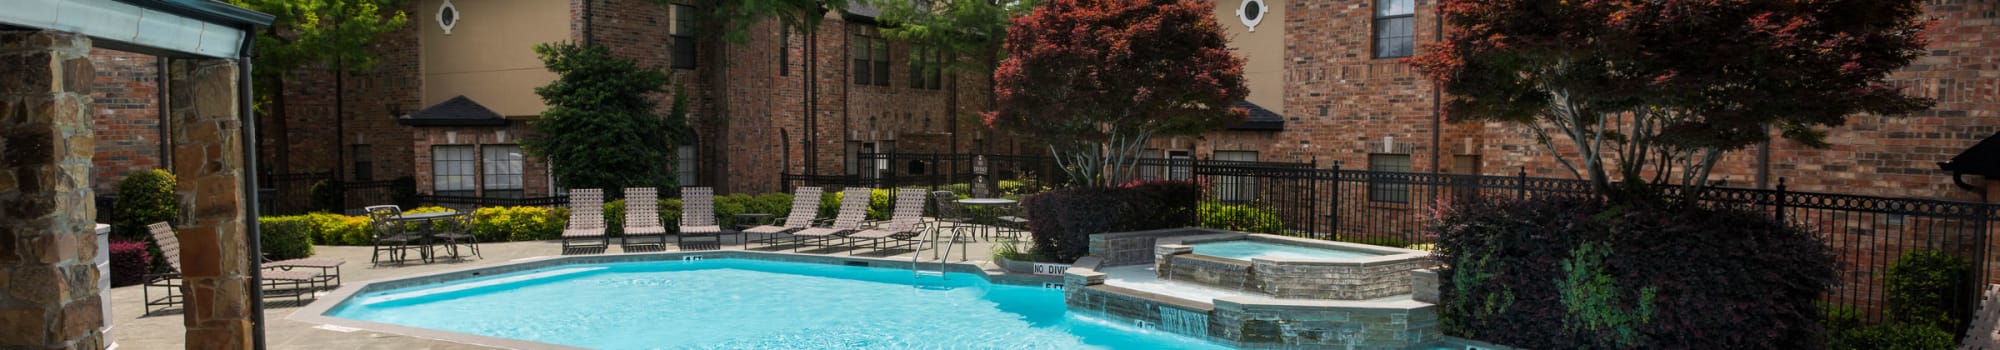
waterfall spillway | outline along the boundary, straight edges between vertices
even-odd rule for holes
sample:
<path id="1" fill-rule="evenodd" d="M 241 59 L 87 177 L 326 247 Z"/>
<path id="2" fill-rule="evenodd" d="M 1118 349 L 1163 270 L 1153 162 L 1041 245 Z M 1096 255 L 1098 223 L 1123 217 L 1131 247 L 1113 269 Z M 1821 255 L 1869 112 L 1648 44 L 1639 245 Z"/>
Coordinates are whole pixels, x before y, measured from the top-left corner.
<path id="1" fill-rule="evenodd" d="M 1160 319 L 1159 328 L 1174 333 L 1188 336 L 1203 337 L 1208 336 L 1209 315 L 1205 313 L 1190 311 L 1169 307 L 1159 307 Z"/>

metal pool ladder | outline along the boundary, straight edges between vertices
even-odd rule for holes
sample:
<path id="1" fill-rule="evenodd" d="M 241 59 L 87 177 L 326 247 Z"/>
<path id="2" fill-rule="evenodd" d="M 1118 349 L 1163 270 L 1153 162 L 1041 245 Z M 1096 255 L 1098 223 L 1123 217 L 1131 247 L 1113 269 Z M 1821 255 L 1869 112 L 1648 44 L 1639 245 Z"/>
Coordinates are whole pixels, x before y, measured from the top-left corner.
<path id="1" fill-rule="evenodd" d="M 945 273 L 945 262 L 949 254 L 951 246 L 957 244 L 958 239 L 959 227 L 953 226 L 953 238 L 945 241 L 944 246 L 940 251 L 935 245 L 939 238 L 940 234 L 934 234 L 930 240 L 938 260 L 936 264 L 937 270 L 923 270 L 920 263 L 921 255 L 921 251 L 914 252 L 912 259 L 912 269 L 915 277 L 920 278 L 924 276 L 935 276 L 941 279 L 949 279 Z M 920 247 L 925 242 L 919 242 Z"/>

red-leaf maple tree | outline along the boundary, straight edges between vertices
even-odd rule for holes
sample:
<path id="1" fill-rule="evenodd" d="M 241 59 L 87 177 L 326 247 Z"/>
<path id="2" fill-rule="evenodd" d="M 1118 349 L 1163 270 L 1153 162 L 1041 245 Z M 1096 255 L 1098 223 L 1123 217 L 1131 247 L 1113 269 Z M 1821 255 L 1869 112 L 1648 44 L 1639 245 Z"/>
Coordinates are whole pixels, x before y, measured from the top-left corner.
<path id="1" fill-rule="evenodd" d="M 1437 10 L 1452 30 L 1410 60 L 1453 96 L 1445 112 L 1454 120 L 1514 122 L 1528 126 L 1559 160 L 1580 178 L 1588 176 L 1602 194 L 1610 191 L 1614 173 L 1631 185 L 1677 181 L 1698 190 L 1721 154 L 1767 141 L 1771 128 L 1804 145 L 1824 146 L 1822 128 L 1843 125 L 1847 116 L 1863 112 L 1893 116 L 1927 109 L 1933 101 L 1906 95 L 1884 82 L 1886 75 L 1923 55 L 1926 42 L 1920 0 L 1741 1 L 1717 0 L 1650 1 L 1632 0 L 1440 0 Z M 1561 134 L 1577 154 L 1580 165 L 1560 155 L 1553 134 Z"/>
<path id="2" fill-rule="evenodd" d="M 1198 134 L 1246 117 L 1246 112 L 1230 106 L 1248 95 L 1242 75 L 1244 61 L 1229 51 L 1223 29 L 1211 15 L 1214 4 L 1205 0 L 1054 0 L 1015 20 L 1008 31 L 1005 49 L 1008 56 L 995 71 L 998 110 L 983 115 L 987 126 L 1046 143 L 1077 184 L 1099 186 L 1118 181 L 1137 164 L 1137 154 L 1153 136 Z"/>

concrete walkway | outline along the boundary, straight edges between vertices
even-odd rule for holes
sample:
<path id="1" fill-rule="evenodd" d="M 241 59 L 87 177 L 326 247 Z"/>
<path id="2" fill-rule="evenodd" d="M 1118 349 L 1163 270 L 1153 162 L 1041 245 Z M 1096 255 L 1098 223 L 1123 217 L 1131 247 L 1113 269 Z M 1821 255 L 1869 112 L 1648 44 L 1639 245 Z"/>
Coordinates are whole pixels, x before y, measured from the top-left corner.
<path id="1" fill-rule="evenodd" d="M 342 269 L 343 289 L 365 282 L 468 268 L 506 264 L 516 260 L 562 255 L 560 244 L 554 241 L 481 244 L 481 258 L 467 257 L 459 259 L 445 258 L 429 264 L 415 259 L 401 265 L 370 266 L 371 246 L 317 246 L 315 258 L 345 259 L 348 263 Z M 301 306 L 287 300 L 266 302 L 265 317 L 266 344 L 273 349 L 487 349 L 487 347 L 358 330 L 342 329 L 285 319 Z M 177 309 L 145 317 L 141 285 L 114 288 L 112 292 L 113 316 L 109 321 L 113 326 L 109 337 L 121 350 L 186 349 L 183 316 Z M 992 268 L 985 260 L 990 260 L 993 243 L 985 240 L 964 245 L 970 263 Z M 808 248 L 805 253 L 846 256 L 911 258 L 909 251 L 875 254 L 866 250 L 821 252 Z M 727 237 L 721 246 L 711 243 L 684 247 L 669 245 L 667 251 L 698 250 L 743 250 L 734 237 Z M 613 246 L 601 254 L 624 254 L 614 241 Z M 955 250 L 949 260 L 958 263 L 965 257 Z M 933 251 L 923 250 L 923 260 L 933 260 Z M 759 243 L 756 250 L 771 251 Z"/>

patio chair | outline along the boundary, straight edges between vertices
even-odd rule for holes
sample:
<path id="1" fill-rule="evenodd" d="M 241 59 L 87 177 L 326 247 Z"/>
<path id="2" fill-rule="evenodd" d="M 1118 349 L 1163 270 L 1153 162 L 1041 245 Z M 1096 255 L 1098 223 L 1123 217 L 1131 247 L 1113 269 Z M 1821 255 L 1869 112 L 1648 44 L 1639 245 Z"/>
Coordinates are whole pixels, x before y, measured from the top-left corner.
<path id="1" fill-rule="evenodd" d="M 181 265 L 180 246 L 176 232 L 165 221 L 148 225 L 149 230 L 162 254 L 163 259 L 169 262 L 161 270 L 147 275 L 142 288 L 142 298 L 145 303 L 144 315 L 149 315 L 183 303 L 188 287 L 180 275 L 183 269 Z M 301 302 L 328 281 L 328 277 L 315 272 L 280 270 L 262 271 L 264 297 L 293 297 L 295 302 Z M 164 297 L 153 298 L 154 288 L 164 289 Z"/>
<path id="2" fill-rule="evenodd" d="M 743 232 L 746 236 L 752 233 L 765 234 L 765 238 L 755 241 L 769 245 L 776 245 L 779 235 L 786 234 L 811 227 L 816 218 L 820 200 L 823 194 L 823 189 L 819 187 L 800 187 L 795 190 L 794 197 L 794 202 L 787 217 L 771 224 L 747 228 Z"/>
<path id="3" fill-rule="evenodd" d="M 941 234 L 945 228 L 951 229 L 953 233 L 952 239 L 958 239 L 962 229 L 972 226 L 974 222 L 963 206 L 957 203 L 957 194 L 950 191 L 934 191 L 930 193 L 932 205 L 936 207 L 935 228 Z"/>
<path id="4" fill-rule="evenodd" d="M 405 232 L 403 225 L 395 220 L 401 217 L 400 207 L 392 205 L 366 206 L 365 211 L 371 220 L 371 231 L 373 250 L 371 254 L 371 263 L 380 265 L 382 253 L 386 253 L 399 264 L 404 260 L 404 253 L 409 250 L 419 250 L 423 249 L 420 236 Z"/>
<path id="5" fill-rule="evenodd" d="M 713 190 L 708 187 L 681 187 L 682 206 L 679 230 L 677 237 L 677 243 L 683 243 L 687 237 L 711 237 L 720 244 L 721 236 L 724 232 L 714 211 Z"/>
<path id="6" fill-rule="evenodd" d="M 656 188 L 648 187 L 642 188 L 628 188 L 624 189 L 626 201 L 622 244 L 626 246 L 633 246 L 636 238 L 653 237 L 657 240 L 652 244 L 664 247 L 667 233 L 666 228 L 661 224 L 658 206 L 659 201 Z"/>
<path id="7" fill-rule="evenodd" d="M 477 237 L 472 233 L 472 227 L 476 210 L 463 210 L 460 215 L 437 222 L 435 225 L 439 225 L 443 228 L 436 230 L 432 237 L 441 241 L 455 258 L 459 256 L 459 246 L 466 246 L 474 256 L 484 258 L 480 254 Z"/>
<path id="8" fill-rule="evenodd" d="M 921 242 L 919 238 L 927 229 L 922 217 L 926 196 L 922 190 L 914 189 L 901 189 L 896 192 L 892 219 L 866 229 L 846 235 L 850 243 L 861 240 L 871 241 L 871 250 L 877 252 L 887 249 L 915 246 Z M 896 243 L 886 247 L 881 245 L 886 241 L 896 241 Z"/>
<path id="9" fill-rule="evenodd" d="M 562 250 L 567 251 L 574 247 L 582 247 L 607 248 L 609 244 L 609 238 L 605 231 L 605 223 L 603 215 L 603 191 L 599 189 L 570 189 L 570 215 L 568 223 L 562 234 Z M 597 241 L 597 244 L 571 244 L 573 240 Z"/>
<path id="10" fill-rule="evenodd" d="M 823 243 L 839 237 L 839 235 L 849 232 L 859 230 L 864 222 L 868 208 L 871 189 L 863 187 L 849 187 L 844 192 L 838 215 L 830 226 L 822 227 L 812 227 L 793 232 L 795 251 L 799 251 L 806 245 L 810 243 Z"/>
<path id="11" fill-rule="evenodd" d="M 1010 237 L 1018 240 L 1021 234 L 1028 232 L 1029 221 L 1024 207 L 1018 203 L 1013 205 L 1005 207 L 1005 213 L 995 219 L 995 224 L 999 234 L 1008 234 Z"/>

